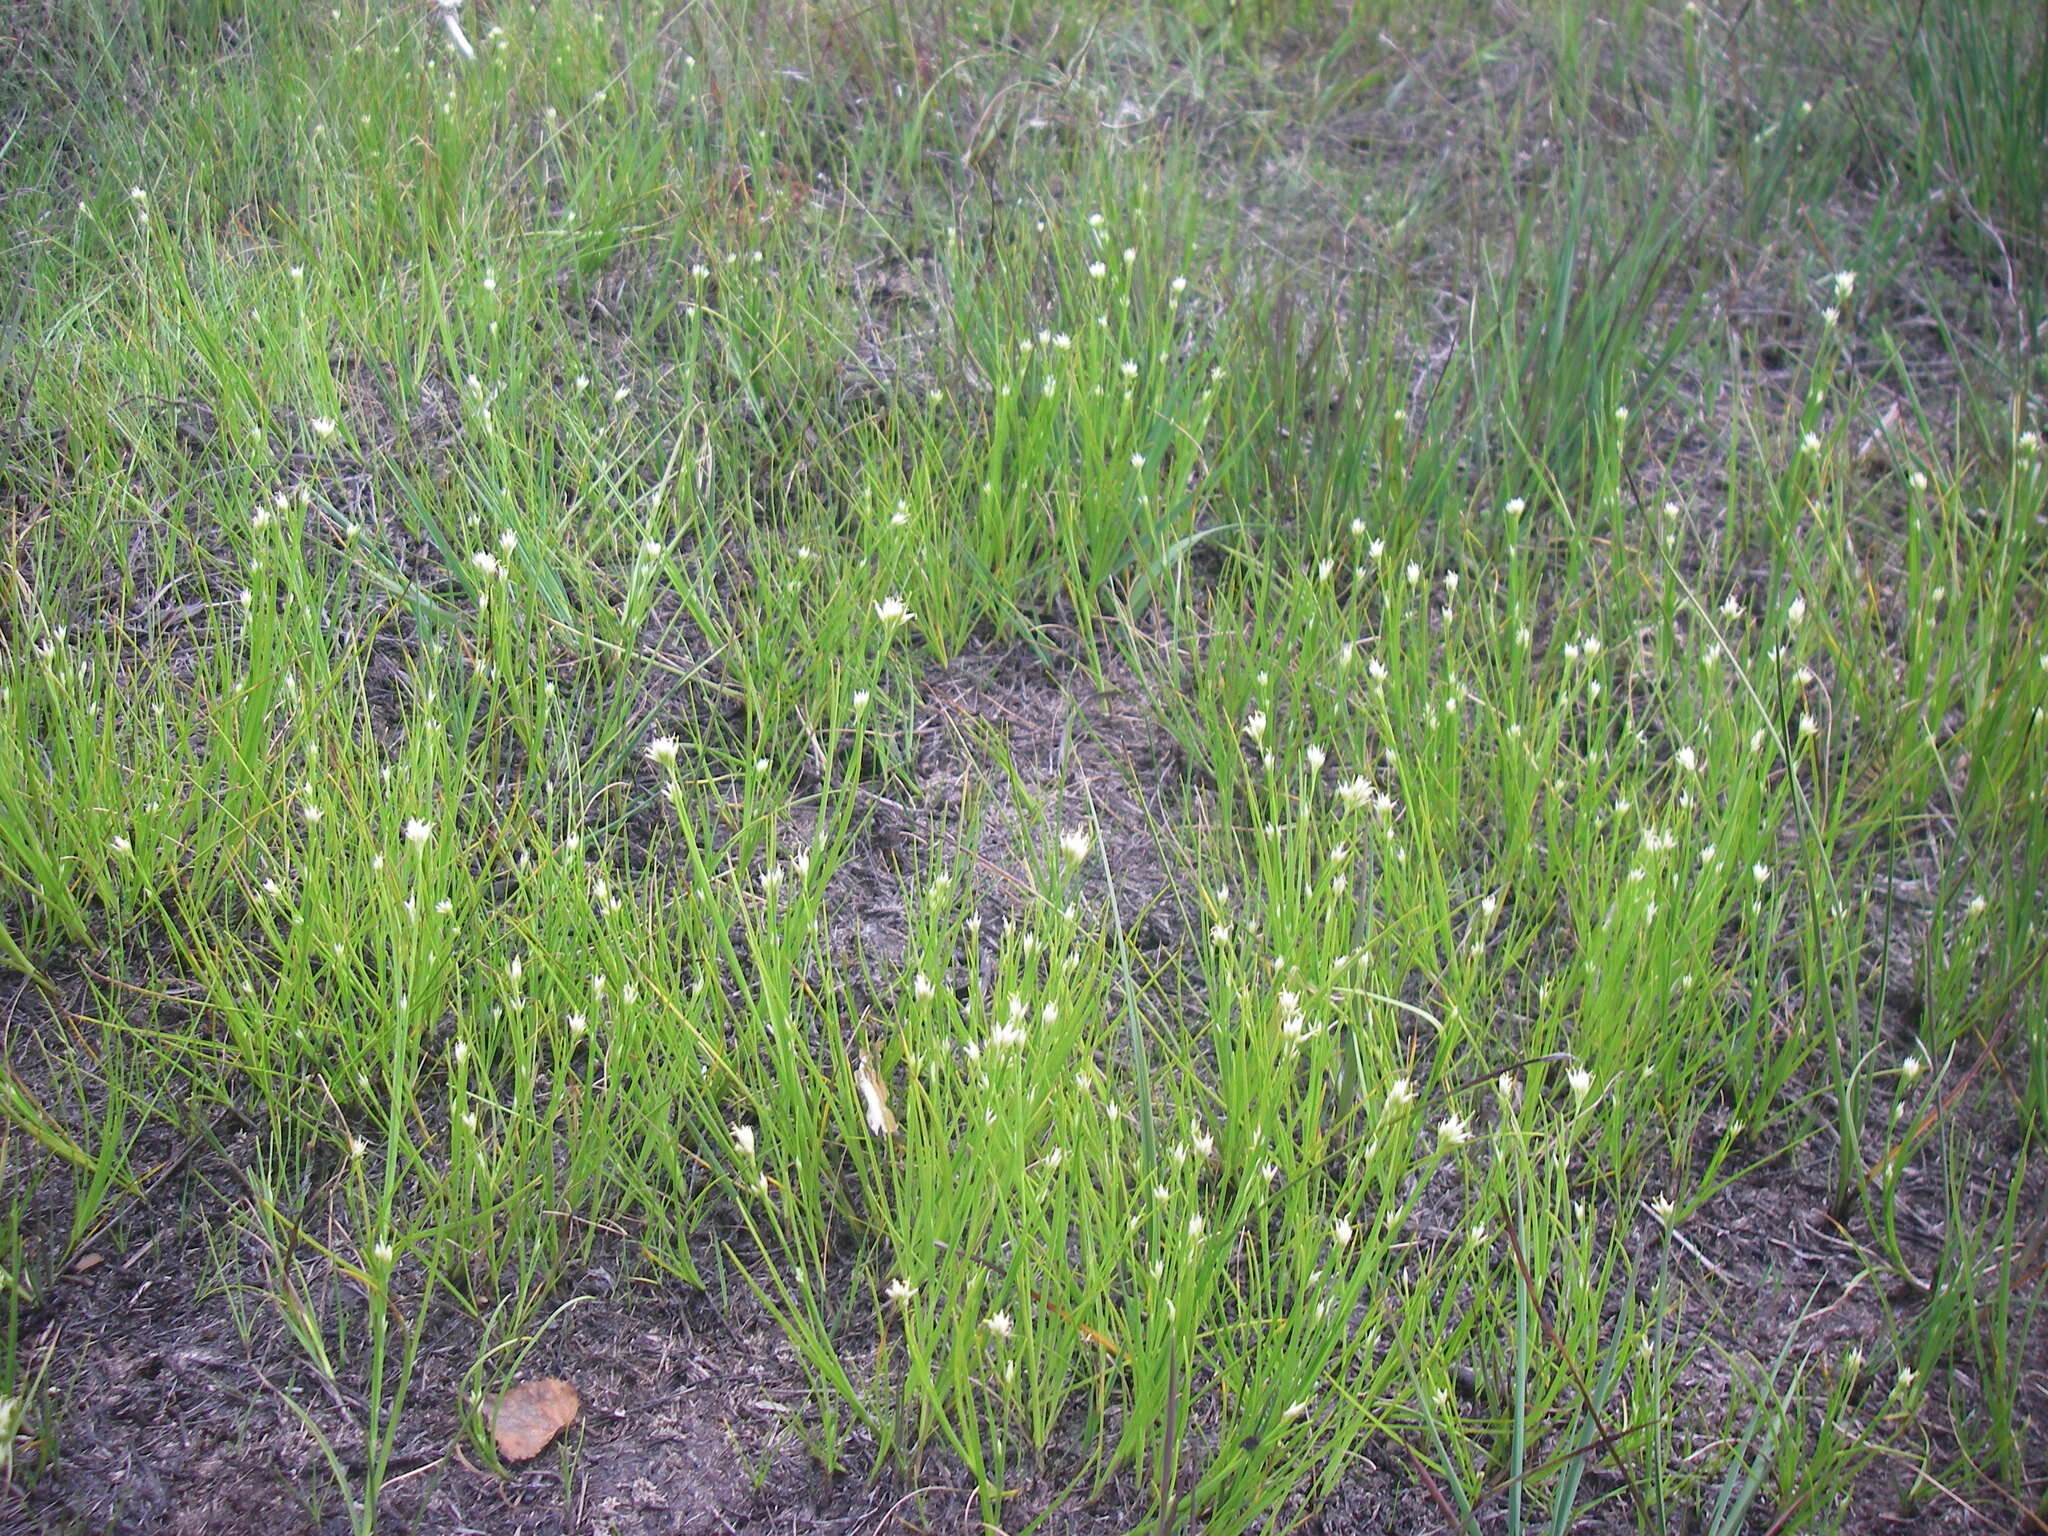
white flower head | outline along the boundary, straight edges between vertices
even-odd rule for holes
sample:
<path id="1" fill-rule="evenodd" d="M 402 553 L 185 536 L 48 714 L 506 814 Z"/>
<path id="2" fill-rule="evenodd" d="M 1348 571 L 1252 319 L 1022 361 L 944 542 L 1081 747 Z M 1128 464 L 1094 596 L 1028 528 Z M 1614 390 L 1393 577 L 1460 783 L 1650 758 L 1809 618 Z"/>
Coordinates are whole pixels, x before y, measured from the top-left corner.
<path id="1" fill-rule="evenodd" d="M 676 766 L 680 751 L 680 743 L 676 738 L 667 736 L 657 736 L 650 740 L 645 750 L 649 761 L 660 767 L 672 769 Z"/>
<path id="2" fill-rule="evenodd" d="M 1063 834 L 1060 839 L 1060 846 L 1069 865 L 1079 866 L 1087 858 L 1092 848 L 1092 836 L 1086 829 L 1074 829 Z"/>
<path id="3" fill-rule="evenodd" d="M 404 823 L 403 834 L 406 843 L 415 848 L 422 847 L 432 838 L 432 823 L 418 818 L 410 818 Z"/>
<path id="4" fill-rule="evenodd" d="M 891 595 L 875 603 L 874 607 L 877 619 L 885 629 L 892 632 L 902 628 L 915 617 L 901 596 Z"/>

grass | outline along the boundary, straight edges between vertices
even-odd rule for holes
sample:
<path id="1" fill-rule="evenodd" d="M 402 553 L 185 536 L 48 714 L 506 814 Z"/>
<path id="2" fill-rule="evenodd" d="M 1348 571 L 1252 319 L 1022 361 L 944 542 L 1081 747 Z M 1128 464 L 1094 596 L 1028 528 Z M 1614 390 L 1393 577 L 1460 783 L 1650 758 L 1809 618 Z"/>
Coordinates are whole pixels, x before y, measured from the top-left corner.
<path id="1" fill-rule="evenodd" d="M 0 964 L 15 982 L 0 1095 L 0 1469 L 31 1508 L 59 1509 L 82 1403 L 57 1348 L 68 1278 L 201 1212 L 216 1234 L 189 1307 L 218 1310 L 325 1470 L 325 1513 L 396 1529 L 433 1340 L 457 1339 L 461 1410 L 432 1433 L 499 1477 L 481 1404 L 548 1349 L 591 1266 L 766 1312 L 808 1384 L 797 1432 L 824 1472 L 957 1490 L 991 1530 L 1107 1507 L 1156 1530 L 1289 1527 L 1382 1468 L 1437 1528 L 1841 1529 L 1905 1507 L 2041 1520 L 2039 1148 L 2048 1084 L 2039 921 L 2048 856 L 2040 302 L 2042 30 L 1973 0 L 1762 14 L 1550 3 L 1513 16 L 1369 6 L 524 6 L 437 20 L 406 11 L 135 3 L 14 40 L 0 414 Z M 1036 716 L 947 705 L 949 679 L 992 655 L 1024 669 Z M 1735 1238 L 1763 1221 L 1833 1246 L 1824 1299 Z"/>

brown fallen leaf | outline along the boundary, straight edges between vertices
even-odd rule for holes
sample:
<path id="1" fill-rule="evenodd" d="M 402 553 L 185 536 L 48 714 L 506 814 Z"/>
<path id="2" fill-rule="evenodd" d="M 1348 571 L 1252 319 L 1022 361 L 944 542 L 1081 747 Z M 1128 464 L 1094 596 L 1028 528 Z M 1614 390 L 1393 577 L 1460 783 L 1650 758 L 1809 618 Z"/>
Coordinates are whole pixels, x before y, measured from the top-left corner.
<path id="1" fill-rule="evenodd" d="M 866 1119 L 872 1134 L 879 1136 L 890 1136 L 895 1134 L 898 1128 L 897 1120 L 888 1105 L 888 1086 L 873 1066 L 865 1053 L 859 1057 L 855 1077 L 856 1085 L 863 1099 Z"/>
<path id="2" fill-rule="evenodd" d="M 565 1428 L 574 1421 L 581 1405 L 577 1390 L 564 1380 L 550 1377 L 520 1383 L 501 1395 L 492 1414 L 493 1433 L 499 1454 L 508 1461 L 524 1461 L 537 1455 Z"/>

